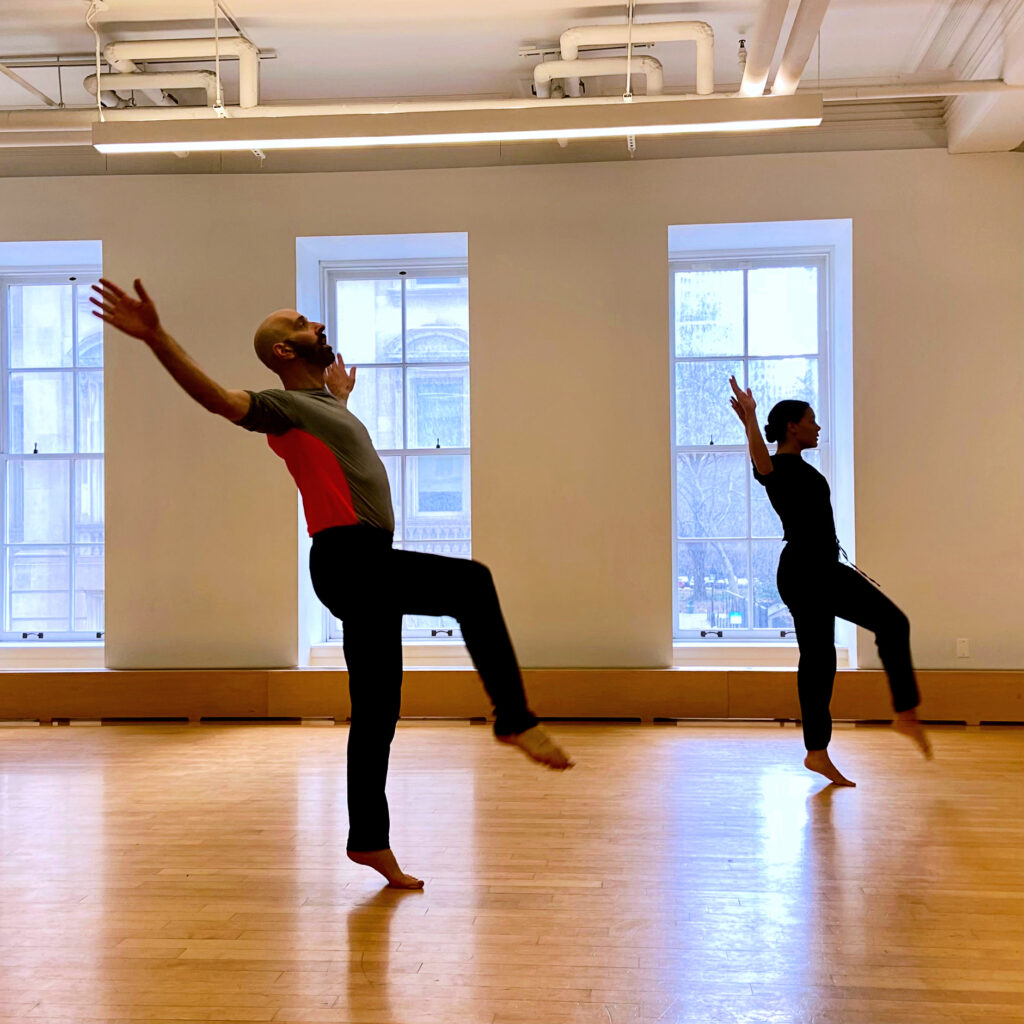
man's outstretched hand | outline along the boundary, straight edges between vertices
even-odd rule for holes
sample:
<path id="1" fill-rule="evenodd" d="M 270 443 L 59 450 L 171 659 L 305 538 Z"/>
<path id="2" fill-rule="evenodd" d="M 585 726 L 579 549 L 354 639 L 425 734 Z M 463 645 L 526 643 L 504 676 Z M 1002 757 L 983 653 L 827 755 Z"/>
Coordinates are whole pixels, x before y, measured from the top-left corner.
<path id="1" fill-rule="evenodd" d="M 133 282 L 138 299 L 132 297 L 108 279 L 100 279 L 100 283 L 92 287 L 99 297 L 90 296 L 90 302 L 99 309 L 92 311 L 94 315 L 132 337 L 145 341 L 151 341 L 161 329 L 156 307 L 138 278 Z"/>
<path id="2" fill-rule="evenodd" d="M 346 401 L 355 386 L 357 368 L 353 367 L 351 371 L 347 371 L 340 352 L 334 362 L 325 369 L 325 383 L 329 391 L 339 400 Z"/>

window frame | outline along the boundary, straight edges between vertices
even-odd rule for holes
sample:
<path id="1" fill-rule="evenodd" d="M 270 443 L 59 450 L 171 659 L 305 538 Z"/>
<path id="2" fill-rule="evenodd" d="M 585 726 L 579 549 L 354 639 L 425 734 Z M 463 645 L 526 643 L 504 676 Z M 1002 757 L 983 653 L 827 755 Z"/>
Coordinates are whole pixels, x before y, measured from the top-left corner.
<path id="1" fill-rule="evenodd" d="M 45 285 L 87 287 L 102 276 L 102 267 L 92 265 L 66 265 L 35 268 L 0 269 L 0 380 L 2 384 L 0 426 L 0 586 L 3 590 L 0 626 L 0 644 L 31 642 L 46 644 L 71 642 L 102 645 L 106 622 L 101 630 L 75 630 L 76 549 L 102 547 L 105 560 L 106 546 L 104 514 L 104 539 L 99 543 L 74 541 L 76 479 L 79 465 L 105 462 L 105 449 L 95 452 L 78 452 L 81 432 L 78 377 L 82 373 L 98 373 L 104 385 L 105 365 L 87 366 L 79 364 L 79 310 L 77 302 L 72 302 L 71 328 L 74 340 L 74 360 L 69 367 L 12 367 L 10 357 L 11 331 L 9 288 L 21 285 Z M 67 463 L 69 472 L 68 493 L 68 541 L 51 543 L 16 543 L 8 541 L 7 501 L 10 465 L 29 459 L 36 461 L 62 461 Z M 11 381 L 14 373 L 65 373 L 72 378 L 72 450 L 64 453 L 11 453 L 12 425 Z M 9 585 L 9 548 L 65 549 L 68 557 L 68 630 L 12 630 L 2 628 L 10 620 L 12 595 Z"/>
<path id="2" fill-rule="evenodd" d="M 821 470 L 834 490 L 835 480 L 834 407 L 834 260 L 831 246 L 802 246 L 670 255 L 668 272 L 669 310 L 669 352 L 671 407 L 671 437 L 672 635 L 675 643 L 699 640 L 793 642 L 793 629 L 717 626 L 680 630 L 679 548 L 684 543 L 714 542 L 746 544 L 747 558 L 747 623 L 753 622 L 754 596 L 752 542 L 779 539 L 781 551 L 782 528 L 775 537 L 752 536 L 752 488 L 757 485 L 748 469 L 746 496 L 746 537 L 682 537 L 678 530 L 678 496 L 677 463 L 679 454 L 748 454 L 747 444 L 677 445 L 677 405 L 676 366 L 688 362 L 742 362 L 745 388 L 751 362 L 767 362 L 787 358 L 818 358 L 818 399 L 814 407 L 821 430 L 818 448 Z M 751 356 L 749 352 L 749 270 L 809 266 L 818 268 L 818 356 L 805 353 L 773 356 Z M 676 277 L 678 273 L 718 270 L 743 271 L 743 352 L 739 355 L 677 356 Z M 757 408 L 762 425 L 769 409 Z M 728 399 L 728 387 L 723 387 L 722 402 Z"/>
<path id="3" fill-rule="evenodd" d="M 337 322 L 337 303 L 336 282 L 343 280 L 373 280 L 392 279 L 402 282 L 402 306 L 401 315 L 402 357 L 400 361 L 346 363 L 347 367 L 400 370 L 402 377 L 402 448 L 377 449 L 380 458 L 398 457 L 401 467 L 401 485 L 398 499 L 402 536 L 396 537 L 395 546 L 402 547 L 409 512 L 408 487 L 409 473 L 408 460 L 426 457 L 465 456 L 467 460 L 466 476 L 467 494 L 471 485 L 470 446 L 435 449 L 409 446 L 409 369 L 424 367 L 440 369 L 465 370 L 468 378 L 470 363 L 468 351 L 466 361 L 407 361 L 406 282 L 410 279 L 419 280 L 433 278 L 466 278 L 468 287 L 469 268 L 467 258 L 439 257 L 421 257 L 412 259 L 388 260 L 320 261 L 320 297 L 329 339 L 333 325 Z M 461 639 L 461 631 L 457 623 L 453 621 L 442 628 L 406 628 L 403 623 L 402 639 L 416 642 Z M 340 641 L 343 635 L 329 609 L 323 608 L 323 635 L 327 643 Z M 470 549 L 472 544 L 472 528 L 470 524 Z M 420 518 L 432 513 L 416 513 Z"/>

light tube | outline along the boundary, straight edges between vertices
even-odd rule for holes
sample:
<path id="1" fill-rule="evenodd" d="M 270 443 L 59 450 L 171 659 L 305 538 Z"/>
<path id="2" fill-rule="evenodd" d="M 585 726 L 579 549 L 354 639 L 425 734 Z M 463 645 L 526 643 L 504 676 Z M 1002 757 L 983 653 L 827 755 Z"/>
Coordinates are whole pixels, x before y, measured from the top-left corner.
<path id="1" fill-rule="evenodd" d="M 446 133 L 441 134 L 352 137 L 326 137 L 283 139 L 261 139 L 117 143 L 96 143 L 95 149 L 107 154 L 228 151 L 350 148 L 374 148 L 384 146 L 438 145 L 571 139 L 655 136 L 719 132 L 737 132 L 819 126 L 821 117 L 711 123 L 581 129 L 566 129 L 511 132 Z"/>
<path id="2" fill-rule="evenodd" d="M 744 132 L 818 126 L 822 121 L 820 96 L 697 99 L 563 106 L 564 101 L 543 102 L 529 108 L 453 110 L 392 113 L 138 121 L 107 121 L 93 125 L 93 145 L 99 152 L 109 154 L 308 149 L 342 149 L 560 140 L 668 136 L 715 132 Z"/>

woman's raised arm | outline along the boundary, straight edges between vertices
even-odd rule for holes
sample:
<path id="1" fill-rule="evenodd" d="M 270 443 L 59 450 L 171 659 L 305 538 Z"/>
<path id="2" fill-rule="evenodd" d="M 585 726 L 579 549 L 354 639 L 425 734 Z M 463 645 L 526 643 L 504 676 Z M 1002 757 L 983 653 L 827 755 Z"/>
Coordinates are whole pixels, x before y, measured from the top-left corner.
<path id="1" fill-rule="evenodd" d="M 756 416 L 756 403 L 749 388 L 742 390 L 733 375 L 729 381 L 734 394 L 730 399 L 731 406 L 745 427 L 750 455 L 755 469 L 763 476 L 770 474 L 773 470 L 771 459 Z"/>

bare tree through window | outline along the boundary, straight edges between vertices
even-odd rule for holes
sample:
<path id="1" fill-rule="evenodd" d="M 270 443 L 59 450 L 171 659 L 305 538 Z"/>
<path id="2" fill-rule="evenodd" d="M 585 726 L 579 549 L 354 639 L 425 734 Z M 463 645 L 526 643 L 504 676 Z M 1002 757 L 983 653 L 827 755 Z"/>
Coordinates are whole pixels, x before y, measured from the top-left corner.
<path id="1" fill-rule="evenodd" d="M 782 528 L 760 487 L 752 483 L 743 430 L 728 404 L 728 380 L 731 375 L 753 389 L 762 421 L 774 403 L 784 398 L 801 398 L 812 404 L 825 428 L 821 450 L 808 455 L 819 468 L 828 445 L 826 259 L 819 256 L 673 262 L 672 268 L 673 424 L 674 575 L 675 583 L 674 636 L 680 638 L 728 630 L 732 636 L 777 636 L 793 624 L 775 586 L 775 575 Z"/>

